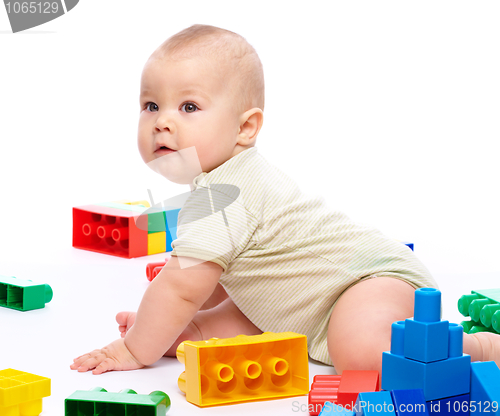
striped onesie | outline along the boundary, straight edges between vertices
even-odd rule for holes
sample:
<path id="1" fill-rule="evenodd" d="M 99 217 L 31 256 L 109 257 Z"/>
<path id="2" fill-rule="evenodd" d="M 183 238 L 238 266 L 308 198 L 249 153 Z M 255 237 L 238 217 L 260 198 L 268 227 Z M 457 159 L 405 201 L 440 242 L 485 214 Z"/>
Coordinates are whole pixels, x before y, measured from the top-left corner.
<path id="1" fill-rule="evenodd" d="M 261 330 L 275 332 L 292 331 L 307 335 L 309 357 L 332 366 L 327 347 L 327 333 L 329 320 L 336 301 L 345 290 L 364 279 L 383 276 L 401 279 L 416 287 L 436 287 L 435 281 L 409 248 L 385 236 L 375 229 L 355 223 L 343 214 L 329 210 L 322 198 L 312 198 L 304 195 L 292 180 L 265 160 L 254 147 L 240 153 L 209 173 L 202 173 L 192 182 L 195 188 L 179 213 L 177 238 L 173 243 L 172 256 L 185 256 L 216 263 L 224 269 L 220 281 L 234 303 L 251 322 Z"/>

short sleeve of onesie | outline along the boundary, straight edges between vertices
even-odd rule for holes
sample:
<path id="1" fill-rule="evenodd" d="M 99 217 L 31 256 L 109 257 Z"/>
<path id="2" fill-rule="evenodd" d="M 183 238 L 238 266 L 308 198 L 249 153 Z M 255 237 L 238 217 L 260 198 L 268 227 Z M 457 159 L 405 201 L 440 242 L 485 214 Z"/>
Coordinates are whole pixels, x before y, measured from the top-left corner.
<path id="1" fill-rule="evenodd" d="M 242 195 L 238 186 L 227 183 L 209 183 L 203 174 L 194 180 L 196 188 L 192 193 L 179 213 L 177 234 L 177 238 L 173 243 L 173 251 L 171 255 L 191 257 L 202 260 L 213 262 L 220 265 L 225 272 L 229 264 L 242 252 L 246 250 L 251 242 L 251 238 L 257 226 L 257 222 L 245 207 Z"/>

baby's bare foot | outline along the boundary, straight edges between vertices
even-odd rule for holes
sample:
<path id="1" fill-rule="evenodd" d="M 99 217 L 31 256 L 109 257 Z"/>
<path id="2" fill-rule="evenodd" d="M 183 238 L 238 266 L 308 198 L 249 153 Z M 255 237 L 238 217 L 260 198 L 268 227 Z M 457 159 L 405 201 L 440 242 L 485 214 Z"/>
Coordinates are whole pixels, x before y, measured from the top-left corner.
<path id="1" fill-rule="evenodd" d="M 116 321 L 119 325 L 119 329 L 121 337 L 122 338 L 124 338 L 129 329 L 132 327 L 135 321 L 136 317 L 136 312 L 128 312 L 124 311 L 126 312 L 121 312 L 116 315 Z"/>
<path id="2" fill-rule="evenodd" d="M 478 342 L 481 347 L 482 352 L 482 356 L 481 361 L 495 361 L 500 368 L 500 335 L 494 333 L 488 332 L 479 332 L 472 335 Z"/>

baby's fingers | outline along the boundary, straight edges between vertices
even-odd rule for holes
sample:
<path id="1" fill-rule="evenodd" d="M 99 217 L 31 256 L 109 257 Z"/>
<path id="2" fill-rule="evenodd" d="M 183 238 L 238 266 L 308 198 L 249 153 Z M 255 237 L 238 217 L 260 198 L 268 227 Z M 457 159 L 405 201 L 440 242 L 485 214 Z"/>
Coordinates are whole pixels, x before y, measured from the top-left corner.
<path id="1" fill-rule="evenodd" d="M 83 355 L 74 360 L 74 363 L 70 367 L 71 369 L 75 369 L 80 372 L 85 372 L 95 368 L 104 360 L 107 358 L 99 349 L 94 351 Z"/>
<path id="2" fill-rule="evenodd" d="M 115 369 L 116 364 L 114 360 L 110 358 L 107 358 L 99 364 L 92 372 L 94 375 L 98 375 L 108 371 L 111 371 Z"/>

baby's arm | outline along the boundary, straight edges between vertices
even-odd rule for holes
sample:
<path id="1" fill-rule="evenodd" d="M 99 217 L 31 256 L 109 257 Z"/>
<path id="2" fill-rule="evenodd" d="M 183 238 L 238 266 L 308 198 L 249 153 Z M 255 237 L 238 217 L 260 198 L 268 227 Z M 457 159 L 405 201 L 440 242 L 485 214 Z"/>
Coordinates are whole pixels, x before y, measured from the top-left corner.
<path id="1" fill-rule="evenodd" d="M 124 339 L 119 339 L 104 348 L 82 356 L 75 360 L 71 368 L 86 371 L 95 368 L 94 375 L 113 370 L 130 370 L 152 364 L 162 357 L 194 317 L 213 292 L 222 273 L 222 268 L 217 264 L 210 262 L 206 262 L 181 269 L 177 257 L 172 257 L 149 286 L 144 295 L 137 313 L 136 319 L 134 324 L 127 333 Z M 182 258 L 183 265 L 192 260 L 188 258 Z"/>
<path id="2" fill-rule="evenodd" d="M 219 283 L 218 283 L 215 289 L 208 299 L 202 306 L 199 310 L 205 310 L 213 308 L 218 305 L 229 297 L 223 286 Z"/>

